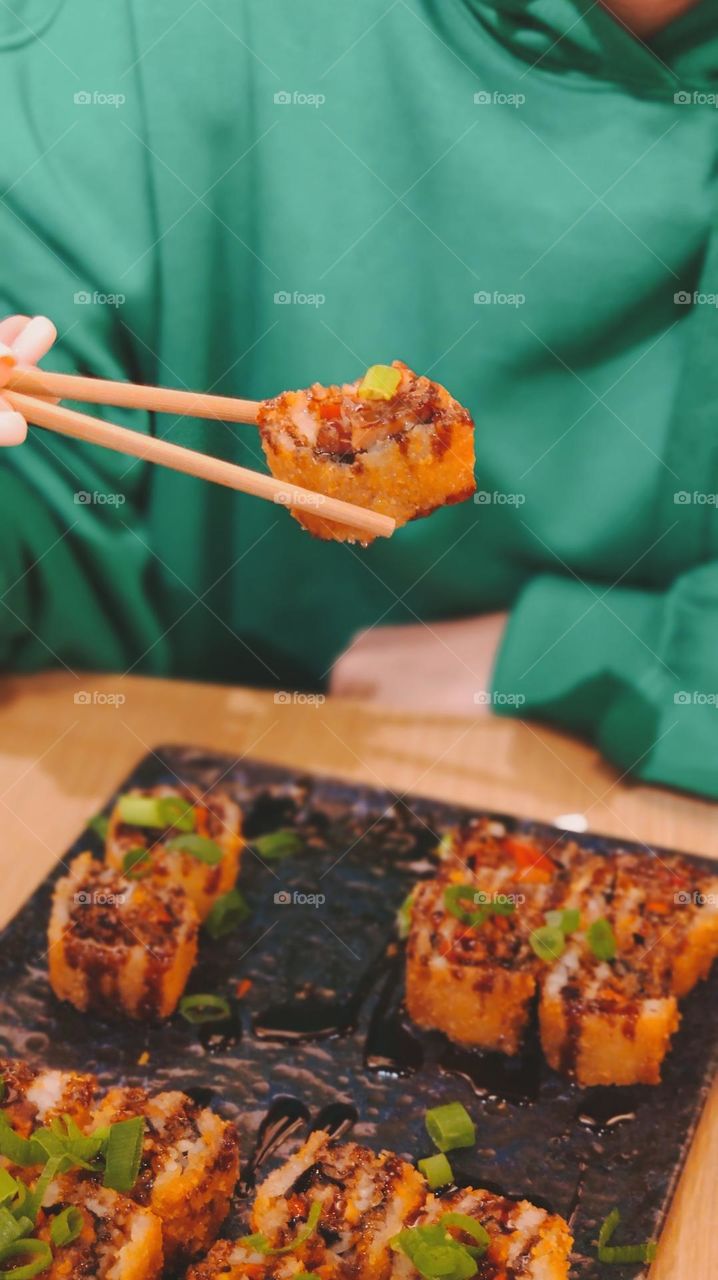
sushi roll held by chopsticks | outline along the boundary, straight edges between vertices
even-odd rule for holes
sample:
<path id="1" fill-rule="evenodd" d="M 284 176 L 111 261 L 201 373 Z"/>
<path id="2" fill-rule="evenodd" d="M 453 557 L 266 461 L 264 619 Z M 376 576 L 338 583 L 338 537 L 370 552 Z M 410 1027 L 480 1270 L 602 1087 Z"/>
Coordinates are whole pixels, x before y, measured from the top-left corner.
<path id="1" fill-rule="evenodd" d="M 462 501 L 474 494 L 474 424 L 468 411 L 441 385 L 415 373 L 399 360 L 390 365 L 373 365 L 361 380 L 339 386 L 323 386 L 317 383 L 306 390 L 288 391 L 261 403 L 257 418 L 265 454 L 273 476 L 392 517 L 399 526 L 444 506 Z M 310 532 L 323 539 L 366 543 L 372 540 L 364 531 L 336 523 L 301 507 L 291 506 L 292 515 Z"/>

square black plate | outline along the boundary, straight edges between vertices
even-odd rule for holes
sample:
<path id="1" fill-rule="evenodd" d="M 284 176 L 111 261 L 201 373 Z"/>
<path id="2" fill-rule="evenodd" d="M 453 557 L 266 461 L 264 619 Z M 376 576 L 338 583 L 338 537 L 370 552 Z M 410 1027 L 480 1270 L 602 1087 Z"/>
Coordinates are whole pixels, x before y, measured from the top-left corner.
<path id="1" fill-rule="evenodd" d="M 304 838 L 302 853 L 266 866 L 247 848 L 239 881 L 253 915 L 237 933 L 216 943 L 205 936 L 188 991 L 229 994 L 235 1011 L 232 1035 L 200 1034 L 177 1015 L 160 1027 L 94 1019 L 56 1001 L 47 983 L 45 935 L 54 881 L 64 872 L 61 863 L 0 936 L 0 1051 L 57 1066 L 97 1072 L 102 1082 L 188 1089 L 236 1121 L 245 1160 L 269 1105 L 279 1094 L 299 1097 L 313 1112 L 337 1100 L 355 1105 L 359 1118 L 351 1135 L 370 1146 L 391 1148 L 413 1160 L 431 1153 L 423 1122 L 426 1108 L 455 1098 L 464 1102 L 477 1123 L 477 1147 L 451 1155 L 458 1181 L 533 1200 L 571 1219 L 576 1239 L 572 1275 L 583 1280 L 635 1280 L 643 1267 L 603 1267 L 594 1260 L 597 1225 L 618 1204 L 625 1224 L 618 1239 L 633 1241 L 658 1236 L 715 1071 L 718 1042 L 718 969 L 682 1003 L 683 1019 L 658 1087 L 580 1090 L 551 1071 L 542 1060 L 534 1033 L 520 1058 L 453 1053 L 442 1037 L 413 1032 L 401 1012 L 401 958 L 388 966 L 382 958 L 393 934 L 395 912 L 417 877 L 431 873 L 430 856 L 444 830 L 472 811 L 425 798 L 400 799 L 383 791 L 195 750 L 172 746 L 159 748 L 142 761 L 124 786 L 180 781 L 206 789 L 218 782 L 244 805 L 248 837 L 294 825 Z M 286 1003 L 317 1031 L 337 1028 L 360 984 L 366 996 L 353 1027 L 336 1036 L 278 1042 L 257 1035 L 269 1007 Z M 568 833 L 585 847 L 610 857 L 620 846 L 652 855 L 641 846 Z M 512 830 L 557 836 L 557 829 L 495 814 Z M 98 837 L 85 831 L 63 861 L 86 847 L 101 853 Z M 244 1204 L 240 1198 L 231 1228 L 244 1224 Z M 237 983 L 249 978 L 252 987 L 236 1002 Z M 691 858 L 711 874 L 716 864 Z"/>

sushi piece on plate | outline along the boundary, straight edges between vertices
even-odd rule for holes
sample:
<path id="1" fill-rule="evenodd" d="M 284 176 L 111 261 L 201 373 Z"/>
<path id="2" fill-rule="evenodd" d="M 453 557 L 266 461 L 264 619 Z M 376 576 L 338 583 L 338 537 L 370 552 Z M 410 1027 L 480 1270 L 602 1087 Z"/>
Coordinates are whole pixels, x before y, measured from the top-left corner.
<path id="1" fill-rule="evenodd" d="M 322 1240 L 316 1235 L 289 1254 L 273 1255 L 264 1252 L 249 1240 L 222 1240 L 217 1242 L 203 1259 L 192 1266 L 187 1274 L 187 1280 L 298 1280 L 305 1275 L 317 1276 L 322 1280 L 345 1280 L 347 1274 L 335 1258 L 331 1257 Z"/>
<path id="2" fill-rule="evenodd" d="M 399 360 L 390 365 L 372 366 L 362 378 L 345 385 L 324 387 L 317 383 L 306 390 L 287 391 L 261 404 L 258 419 L 263 447 L 271 472 L 276 478 L 386 514 L 402 525 L 445 505 L 464 501 L 474 493 L 474 426 L 470 414 L 441 385 L 415 373 Z M 366 532 L 335 523 L 307 510 L 292 508 L 292 515 L 315 536 L 331 540 L 368 542 Z"/>
<path id="3" fill-rule="evenodd" d="M 542 966 L 530 943 L 532 933 L 545 923 L 545 913 L 561 904 L 566 894 L 567 870 L 549 843 L 508 836 L 497 823 L 471 822 L 443 843 L 440 876 L 418 885 L 412 896 L 407 950 L 406 997 L 408 1013 L 418 1026 L 442 1031 L 457 1043 L 514 1055 L 519 1049 L 528 1021 Z"/>
<path id="4" fill-rule="evenodd" d="M 85 1130 L 90 1120 L 94 1095 L 97 1089 L 97 1079 L 92 1075 L 32 1066 L 25 1061 L 0 1057 L 0 1111 L 12 1128 L 23 1138 L 28 1138 L 34 1129 L 48 1124 L 54 1119 L 68 1115 L 81 1129 Z"/>
<path id="5" fill-rule="evenodd" d="M 196 958 L 198 919 L 193 904 L 180 886 L 125 878 L 92 858 L 90 853 L 82 853 L 71 862 L 69 873 L 56 884 L 48 933 L 49 976 L 54 993 L 83 1012 L 90 1010 L 108 1017 L 124 1015 L 134 1019 L 167 1018 L 176 1007 Z"/>
<path id="6" fill-rule="evenodd" d="M 106 1280 L 157 1280 L 163 1273 L 162 1231 L 160 1223 L 153 1213 L 82 1174 L 70 1173 L 54 1179 L 46 1192 L 37 1225 L 36 1238 L 52 1249 L 54 1256 L 50 1267 L 40 1273 L 42 1280 Z M 81 1215 L 80 1232 L 74 1240 L 59 1246 L 53 1242 L 52 1228 L 59 1214 L 70 1207 Z M 17 1256 L 17 1267 L 33 1259 Z"/>
<path id="7" fill-rule="evenodd" d="M 572 1238 L 565 1220 L 526 1201 L 511 1201 L 486 1191 L 467 1188 L 441 1197 L 430 1195 L 422 1212 L 396 1240 L 392 1280 L 412 1280 L 427 1272 L 417 1270 L 422 1248 L 431 1250 L 441 1244 L 442 1232 L 450 1250 L 458 1246 L 475 1252 L 475 1272 L 458 1267 L 452 1274 L 463 1275 L 476 1274 L 478 1280 L 568 1280 Z"/>
<path id="8" fill-rule="evenodd" d="M 141 1115 L 145 1119 L 144 1142 L 138 1177 L 130 1196 L 137 1203 L 149 1208 L 161 1220 L 166 1266 L 177 1268 L 211 1246 L 227 1214 L 239 1173 L 238 1139 L 234 1126 L 207 1108 L 202 1108 L 184 1093 L 173 1091 L 149 1095 L 140 1088 L 117 1088 L 109 1091 L 95 1114 L 95 1126 L 99 1127 Z"/>
<path id="9" fill-rule="evenodd" d="M 289 1246 L 309 1229 L 327 1244 L 328 1266 L 355 1280 L 387 1280 L 391 1273 L 394 1256 L 389 1242 L 421 1207 L 427 1190 L 422 1174 L 394 1153 L 383 1151 L 379 1155 L 352 1142 L 332 1147 L 329 1135 L 319 1130 L 279 1169 L 272 1173 L 259 1187 L 252 1213 L 252 1228 L 273 1248 Z"/>
<path id="10" fill-rule="evenodd" d="M 147 790 L 133 789 L 119 797 L 110 817 L 106 846 L 106 860 L 109 865 L 133 878 L 151 877 L 158 883 L 176 884 L 183 888 L 195 905 L 200 921 L 205 919 L 216 899 L 234 887 L 239 869 L 242 846 L 242 815 L 238 804 L 226 793 L 215 791 L 201 797 L 186 788 L 158 786 Z"/>

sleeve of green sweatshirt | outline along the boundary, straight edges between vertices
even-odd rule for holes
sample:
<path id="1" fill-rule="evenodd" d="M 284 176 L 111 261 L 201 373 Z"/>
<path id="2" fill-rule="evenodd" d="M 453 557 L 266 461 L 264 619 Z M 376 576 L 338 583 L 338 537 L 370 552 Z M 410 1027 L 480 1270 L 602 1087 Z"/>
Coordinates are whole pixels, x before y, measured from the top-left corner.
<path id="1" fill-rule="evenodd" d="M 538 718 L 587 737 L 622 771 L 647 782 L 669 785 L 718 798 L 718 562 L 710 562 L 684 573 L 662 594 L 619 586 L 610 588 L 551 574 L 539 575 L 526 586 L 514 606 L 494 673 L 494 701 L 497 713 Z"/>

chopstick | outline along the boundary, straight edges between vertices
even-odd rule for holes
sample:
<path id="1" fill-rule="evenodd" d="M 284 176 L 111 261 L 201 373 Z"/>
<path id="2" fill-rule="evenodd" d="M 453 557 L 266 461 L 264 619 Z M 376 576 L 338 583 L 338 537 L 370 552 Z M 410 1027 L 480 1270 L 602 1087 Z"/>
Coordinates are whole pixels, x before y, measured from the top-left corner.
<path id="1" fill-rule="evenodd" d="M 187 474 L 289 507 L 300 507 L 337 523 L 351 526 L 373 536 L 390 537 L 396 528 L 393 518 L 304 488 L 154 437 L 148 436 L 45 401 L 3 388 L 2 396 L 32 424 Z"/>
<path id="2" fill-rule="evenodd" d="M 20 393 L 128 408 L 231 422 L 256 424 L 259 403 L 255 401 L 81 376 L 48 372 L 37 368 L 26 368 L 19 366 L 13 370 L 7 383 L 7 389 Z"/>

